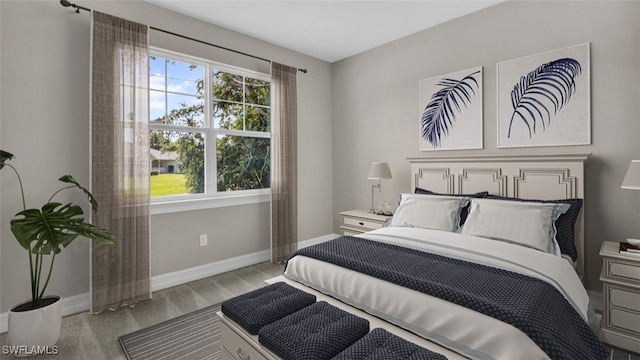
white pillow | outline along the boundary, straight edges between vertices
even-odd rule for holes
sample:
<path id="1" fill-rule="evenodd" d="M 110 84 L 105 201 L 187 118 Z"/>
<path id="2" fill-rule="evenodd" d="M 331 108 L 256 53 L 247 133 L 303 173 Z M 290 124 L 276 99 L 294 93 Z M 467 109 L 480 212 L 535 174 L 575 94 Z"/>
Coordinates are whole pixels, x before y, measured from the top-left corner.
<path id="1" fill-rule="evenodd" d="M 433 195 L 414 194 L 402 193 L 400 204 L 391 220 L 390 226 L 405 226 L 441 230 L 453 232 L 457 231 L 459 226 L 459 218 L 461 209 L 470 202 L 468 197 L 460 197 Z"/>
<path id="2" fill-rule="evenodd" d="M 469 214 L 461 232 L 465 234 L 488 238 L 518 244 L 560 256 L 560 250 L 555 238 L 556 232 L 554 221 L 569 209 L 570 204 L 546 203 L 539 203 L 485 199 L 472 199 Z"/>

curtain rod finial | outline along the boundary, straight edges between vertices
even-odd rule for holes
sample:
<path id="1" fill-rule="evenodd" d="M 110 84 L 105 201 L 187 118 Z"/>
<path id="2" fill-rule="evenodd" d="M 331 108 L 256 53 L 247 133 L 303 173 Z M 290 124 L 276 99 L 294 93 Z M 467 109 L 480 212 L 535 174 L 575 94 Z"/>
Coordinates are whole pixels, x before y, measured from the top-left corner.
<path id="1" fill-rule="evenodd" d="M 80 10 L 85 10 L 90 12 L 91 10 L 88 8 L 81 6 L 78 5 L 67 0 L 60 0 L 60 5 L 64 7 L 72 7 L 74 8 L 76 13 L 80 13 Z"/>

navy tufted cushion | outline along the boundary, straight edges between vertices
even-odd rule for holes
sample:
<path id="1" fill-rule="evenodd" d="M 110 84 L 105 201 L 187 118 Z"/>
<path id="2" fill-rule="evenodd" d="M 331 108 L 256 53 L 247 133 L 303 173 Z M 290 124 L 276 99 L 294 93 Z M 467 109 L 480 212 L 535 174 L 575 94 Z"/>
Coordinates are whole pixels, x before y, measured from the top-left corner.
<path id="1" fill-rule="evenodd" d="M 259 333 L 259 342 L 278 356 L 285 360 L 312 359 L 330 359 L 364 336 L 369 332 L 369 322 L 366 320 L 332 306 L 325 302 L 321 301 L 262 328 Z"/>
<path id="2" fill-rule="evenodd" d="M 283 282 L 279 282 L 274 284 L 252 291 L 225 301 L 221 306 L 222 313 L 242 327 L 252 335 L 256 335 L 263 326 L 267 325 L 312 304 L 316 302 L 316 297 L 312 295 L 297 289 Z"/>
<path id="3" fill-rule="evenodd" d="M 433 192 L 432 191 L 416 187 L 414 193 L 417 194 L 433 195 L 444 196 L 467 197 L 474 198 L 483 198 L 487 197 L 488 193 L 487 191 L 470 194 L 445 194 Z M 470 204 L 468 204 L 461 209 L 460 214 L 459 226 L 462 227 L 467 219 L 470 206 Z"/>
<path id="4" fill-rule="evenodd" d="M 574 227 L 580 212 L 583 203 L 583 199 L 567 199 L 549 200 L 527 199 L 523 199 L 507 197 L 503 197 L 494 195 L 487 195 L 486 198 L 491 199 L 505 200 L 526 202 L 545 203 L 554 203 L 569 204 L 570 208 L 556 220 L 555 224 L 557 232 L 556 237 L 561 253 L 569 255 L 575 262 L 578 258 L 577 249 L 575 243 L 575 229 Z"/>
<path id="5" fill-rule="evenodd" d="M 334 360 L 433 360 L 446 360 L 447 358 L 440 354 L 433 352 L 392 334 L 381 328 L 376 328 L 367 335 L 358 341 L 334 358 Z"/>

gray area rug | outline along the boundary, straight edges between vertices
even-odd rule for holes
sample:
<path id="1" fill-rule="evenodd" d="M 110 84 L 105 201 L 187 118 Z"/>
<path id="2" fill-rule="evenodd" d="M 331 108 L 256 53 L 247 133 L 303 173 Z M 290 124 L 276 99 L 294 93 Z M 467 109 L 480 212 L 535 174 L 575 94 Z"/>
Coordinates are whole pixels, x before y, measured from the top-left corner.
<path id="1" fill-rule="evenodd" d="M 163 322 L 119 337 L 118 340 L 127 359 L 132 360 L 145 360 L 149 359 L 160 360 L 211 360 L 220 358 L 220 322 L 216 312 L 220 311 L 220 303 Z"/>

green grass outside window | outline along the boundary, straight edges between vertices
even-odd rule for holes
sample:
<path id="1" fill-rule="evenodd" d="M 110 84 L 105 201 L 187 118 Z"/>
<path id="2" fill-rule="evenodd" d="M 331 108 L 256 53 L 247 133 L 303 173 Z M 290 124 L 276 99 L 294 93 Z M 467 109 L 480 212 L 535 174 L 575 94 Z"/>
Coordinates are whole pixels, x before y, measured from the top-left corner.
<path id="1" fill-rule="evenodd" d="M 151 176 L 150 179 L 151 193 L 151 197 L 172 195 L 187 194 L 188 191 L 185 185 L 185 178 L 184 174 L 158 174 L 160 175 Z"/>

